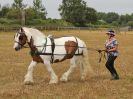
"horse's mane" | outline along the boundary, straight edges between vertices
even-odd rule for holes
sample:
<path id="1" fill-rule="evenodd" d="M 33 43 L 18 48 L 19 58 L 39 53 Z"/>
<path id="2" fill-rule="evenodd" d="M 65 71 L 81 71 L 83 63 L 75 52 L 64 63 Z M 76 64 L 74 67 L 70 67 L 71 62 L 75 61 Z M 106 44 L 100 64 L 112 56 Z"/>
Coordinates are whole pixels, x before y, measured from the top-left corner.
<path id="1" fill-rule="evenodd" d="M 36 36 L 45 37 L 45 35 L 40 31 L 34 28 L 31 28 L 23 27 L 24 31 L 32 35 Z"/>

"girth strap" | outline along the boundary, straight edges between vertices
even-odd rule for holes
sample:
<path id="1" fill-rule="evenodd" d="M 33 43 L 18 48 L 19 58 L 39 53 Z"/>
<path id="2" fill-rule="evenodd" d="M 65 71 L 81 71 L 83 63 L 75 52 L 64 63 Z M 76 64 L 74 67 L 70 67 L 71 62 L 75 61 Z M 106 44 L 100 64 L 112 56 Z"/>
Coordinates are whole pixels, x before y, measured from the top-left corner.
<path id="1" fill-rule="evenodd" d="M 75 37 L 77 45 L 78 46 L 79 46 L 77 38 Z M 78 51 L 78 55 L 79 53 L 79 47 L 77 49 Z"/>
<path id="2" fill-rule="evenodd" d="M 51 63 L 55 62 L 54 61 L 54 52 L 55 46 L 54 39 L 51 35 L 51 37 L 49 37 L 51 41 L 51 51 L 52 49 L 51 58 Z"/>

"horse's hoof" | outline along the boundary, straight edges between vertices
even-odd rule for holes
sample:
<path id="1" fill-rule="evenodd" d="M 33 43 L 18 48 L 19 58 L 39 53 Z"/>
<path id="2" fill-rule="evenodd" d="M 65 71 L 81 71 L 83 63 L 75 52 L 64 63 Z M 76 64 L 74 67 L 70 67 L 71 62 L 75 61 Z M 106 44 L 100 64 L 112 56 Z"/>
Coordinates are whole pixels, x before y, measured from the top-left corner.
<path id="1" fill-rule="evenodd" d="M 85 81 L 86 79 L 83 77 L 81 77 L 81 81 Z"/>
<path id="2" fill-rule="evenodd" d="M 24 84 L 27 85 L 33 85 L 35 83 L 31 81 L 25 81 Z"/>
<path id="3" fill-rule="evenodd" d="M 60 78 L 60 81 L 63 82 L 67 82 L 69 80 L 66 78 L 62 78 L 64 77 Z"/>
<path id="4" fill-rule="evenodd" d="M 49 84 L 57 84 L 59 82 L 57 81 L 50 81 Z"/>
<path id="5" fill-rule="evenodd" d="M 57 84 L 58 82 L 58 80 L 50 80 L 49 84 Z"/>

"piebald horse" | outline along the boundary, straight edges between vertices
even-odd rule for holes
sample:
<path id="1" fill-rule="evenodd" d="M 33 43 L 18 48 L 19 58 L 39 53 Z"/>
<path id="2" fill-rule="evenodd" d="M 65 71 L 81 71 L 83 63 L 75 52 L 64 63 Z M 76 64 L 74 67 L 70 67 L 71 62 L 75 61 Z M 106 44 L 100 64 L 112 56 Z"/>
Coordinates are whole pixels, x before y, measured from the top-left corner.
<path id="1" fill-rule="evenodd" d="M 33 70 L 37 63 L 44 63 L 50 75 L 50 80 L 49 84 L 58 83 L 58 78 L 53 69 L 51 66 L 51 63 L 55 63 L 63 61 L 67 59 L 70 59 L 70 68 L 61 76 L 60 81 L 67 82 L 68 80 L 68 76 L 73 72 L 74 68 L 78 65 L 80 65 L 81 76 L 81 80 L 85 80 L 86 75 L 87 71 L 88 70 L 92 72 L 93 72 L 89 63 L 88 58 L 88 52 L 86 46 L 86 45 L 83 41 L 78 38 L 73 36 L 69 36 L 63 37 L 53 38 L 52 36 L 48 36 L 46 37 L 43 33 L 36 29 L 32 28 L 23 27 L 19 29 L 19 30 L 15 35 L 14 39 L 15 41 L 13 48 L 17 51 L 18 51 L 26 46 L 24 45 L 27 43 L 31 51 L 32 60 L 28 68 L 27 73 L 25 76 L 24 83 L 27 84 L 33 84 Z"/>

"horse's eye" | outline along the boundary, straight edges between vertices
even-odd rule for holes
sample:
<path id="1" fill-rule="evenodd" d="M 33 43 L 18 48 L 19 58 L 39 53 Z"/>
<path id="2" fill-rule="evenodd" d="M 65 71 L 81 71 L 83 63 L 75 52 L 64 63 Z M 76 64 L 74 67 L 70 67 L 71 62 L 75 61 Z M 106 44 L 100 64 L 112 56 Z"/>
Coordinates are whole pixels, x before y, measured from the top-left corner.
<path id="1" fill-rule="evenodd" d="M 23 40 L 23 36 L 21 36 L 20 35 L 19 40 Z"/>

